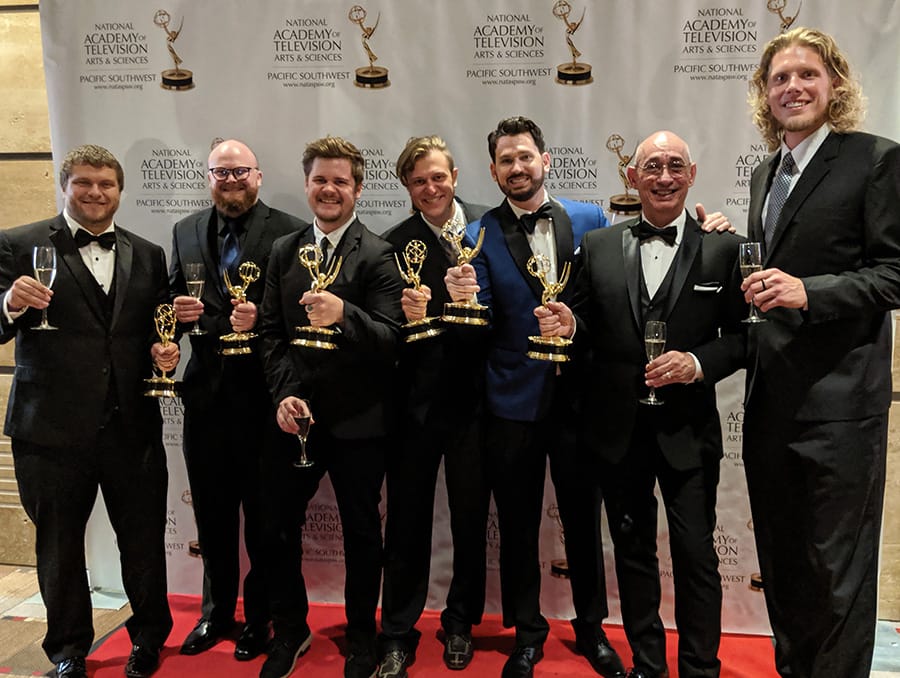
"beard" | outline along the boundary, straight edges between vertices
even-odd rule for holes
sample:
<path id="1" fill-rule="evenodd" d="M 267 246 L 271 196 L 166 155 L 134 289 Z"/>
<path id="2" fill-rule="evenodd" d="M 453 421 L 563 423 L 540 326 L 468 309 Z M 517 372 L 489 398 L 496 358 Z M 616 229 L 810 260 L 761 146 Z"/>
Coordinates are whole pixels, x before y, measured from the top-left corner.
<path id="1" fill-rule="evenodd" d="M 214 204 L 217 210 L 226 216 L 237 217 L 247 212 L 256 203 L 258 192 L 247 188 L 242 191 L 215 191 L 212 196 Z"/>
<path id="2" fill-rule="evenodd" d="M 518 202 L 526 202 L 533 198 L 537 193 L 541 191 L 544 185 L 545 175 L 542 171 L 540 177 L 536 178 L 530 176 L 531 181 L 528 184 L 514 188 L 510 187 L 508 180 L 516 177 L 510 177 L 502 188 L 502 192 L 509 198 Z"/>

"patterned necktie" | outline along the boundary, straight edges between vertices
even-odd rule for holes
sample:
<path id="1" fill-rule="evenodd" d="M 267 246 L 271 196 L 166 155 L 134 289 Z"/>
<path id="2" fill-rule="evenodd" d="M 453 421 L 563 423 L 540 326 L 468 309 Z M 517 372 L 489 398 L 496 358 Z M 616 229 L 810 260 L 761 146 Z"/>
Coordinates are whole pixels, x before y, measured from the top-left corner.
<path id="1" fill-rule="evenodd" d="M 228 278 L 232 284 L 238 284 L 237 266 L 241 255 L 240 235 L 241 229 L 237 222 L 226 218 L 225 222 L 228 231 L 224 239 L 220 261 L 221 269 L 223 272 L 222 278 L 224 288 L 224 272 L 228 272 Z"/>
<path id="2" fill-rule="evenodd" d="M 771 185 L 769 195 L 769 203 L 764 228 L 764 235 L 765 243 L 767 250 L 770 245 L 776 229 L 780 215 L 789 194 L 790 185 L 795 164 L 791 153 L 787 151 Z"/>

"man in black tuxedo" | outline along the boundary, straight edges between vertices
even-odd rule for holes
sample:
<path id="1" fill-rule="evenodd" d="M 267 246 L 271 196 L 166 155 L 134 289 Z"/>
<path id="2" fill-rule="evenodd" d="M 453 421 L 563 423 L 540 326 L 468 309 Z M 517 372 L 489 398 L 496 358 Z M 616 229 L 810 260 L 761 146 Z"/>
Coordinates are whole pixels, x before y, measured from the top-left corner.
<path id="1" fill-rule="evenodd" d="M 244 625 L 233 652 L 237 660 L 249 660 L 261 654 L 268 640 L 268 613 L 263 556 L 260 481 L 260 457 L 267 449 L 287 445 L 293 447 L 295 441 L 277 428 L 262 369 L 262 360 L 255 341 L 250 342 L 251 354 L 222 355 L 220 337 L 236 332 L 253 332 L 258 322 L 258 307 L 262 301 L 265 273 L 273 241 L 280 236 L 299 230 L 305 223 L 290 215 L 270 207 L 257 198 L 263 177 L 256 156 L 247 145 L 234 139 L 216 143 L 208 157 L 208 180 L 214 206 L 184 218 L 174 226 L 170 280 L 176 313 L 185 330 L 196 321 L 205 334 L 190 335 L 192 352 L 183 377 L 184 429 L 183 446 L 203 562 L 201 619 L 182 644 L 181 653 L 190 655 L 206 651 L 233 629 L 240 577 L 240 522 L 243 508 L 244 540 L 251 567 L 243 581 Z M 246 287 L 246 300 L 239 302 L 226 289 L 223 272 L 227 269 L 229 282 L 240 285 L 239 265 L 251 261 L 259 267 L 261 280 Z M 190 264 L 202 264 L 205 273 L 202 298 L 189 297 L 185 271 Z"/>
<path id="2" fill-rule="evenodd" d="M 126 623 L 133 647 L 125 669 L 126 676 L 141 678 L 157 670 L 160 651 L 172 626 L 166 591 L 165 534 L 167 474 L 158 401 L 143 396 L 143 379 L 151 375 L 151 358 L 162 370 L 173 371 L 179 358 L 177 343 L 160 344 L 154 322 L 156 307 L 169 301 L 163 249 L 113 223 L 124 182 L 122 166 L 108 150 L 92 144 L 73 149 L 62 162 L 59 178 L 66 202 L 63 212 L 54 218 L 0 232 L 0 291 L 3 301 L 0 341 L 16 340 L 16 365 L 6 416 L 5 433 L 10 436 L 21 502 L 35 526 L 38 581 L 47 612 L 47 632 L 43 645 L 60 678 L 82 678 L 87 675 L 85 660 L 93 641 L 92 609 L 85 566 L 84 533 L 100 487 L 120 553 L 123 582 L 133 613 Z M 35 279 L 31 253 L 36 246 L 52 246 L 56 252 L 56 274 L 46 286 Z M 55 331 L 35 329 L 44 308 Z"/>
<path id="3" fill-rule="evenodd" d="M 267 382 L 277 408 L 277 423 L 285 433 L 298 433 L 295 417 L 312 416 L 308 445 L 313 467 L 294 468 L 300 444 L 289 454 L 266 456 L 265 471 L 267 537 L 272 551 L 270 583 L 275 642 L 260 675 L 264 678 L 289 676 L 298 657 L 310 646 L 311 636 L 307 623 L 308 603 L 301 567 L 302 552 L 301 535 L 307 505 L 326 471 L 332 481 L 343 528 L 346 573 L 345 596 L 347 653 L 344 678 L 371 678 L 377 671 L 375 616 L 381 581 L 383 549 L 379 508 L 390 426 L 394 418 L 392 394 L 399 329 L 403 319 L 400 303 L 402 284 L 389 243 L 371 233 L 355 216 L 355 204 L 363 188 L 364 158 L 354 145 L 339 137 L 327 137 L 308 143 L 303 156 L 306 195 L 316 220 L 298 233 L 281 238 L 274 244 L 267 274 L 260 331 Z M 337 272 L 326 290 L 310 290 L 311 274 L 297 259 L 301 247 L 317 243 L 323 255 L 320 272 Z M 335 350 L 291 345 L 297 327 L 331 328 Z"/>
<path id="4" fill-rule="evenodd" d="M 814 29 L 797 28 L 768 42 L 750 85 L 754 119 L 773 153 L 752 174 L 748 232 L 751 239 L 765 244 L 763 269 L 743 281 L 746 301 L 755 301 L 767 321 L 749 327 L 744 460 L 766 602 L 776 641 L 776 664 L 781 676 L 862 678 L 870 673 L 876 619 L 879 540 L 884 490 L 888 410 L 891 400 L 891 310 L 900 307 L 900 148 L 894 141 L 855 131 L 863 113 L 860 88 L 851 75 L 847 61 L 831 37 Z"/>
<path id="5" fill-rule="evenodd" d="M 585 417 L 581 423 L 587 456 L 585 475 L 601 483 L 614 547 L 623 623 L 634 656 L 629 678 L 658 678 L 667 675 L 664 627 L 659 615 L 660 579 L 657 555 L 657 504 L 653 491 L 658 480 L 668 520 L 675 592 L 675 616 L 679 634 L 678 673 L 685 678 L 717 678 L 720 672 L 719 647 L 722 592 L 714 543 L 716 492 L 723 449 L 719 415 L 716 407 L 715 382 L 741 367 L 744 353 L 739 317 L 745 311 L 734 270 L 740 238 L 729 233 L 705 234 L 696 220 L 685 211 L 685 200 L 697 172 L 686 143 L 673 133 L 661 130 L 640 143 L 627 176 L 641 197 L 642 217 L 585 235 L 582 248 L 583 266 L 576 283 L 572 310 L 577 318 L 576 347 L 589 357 L 580 365 L 585 371 Z M 571 336 L 576 327 L 572 313 L 563 303 L 552 302 L 537 311 L 543 334 Z M 644 341 L 644 326 L 650 319 L 666 323 L 668 351 L 647 364 Z M 661 406 L 639 404 L 650 386 L 656 388 Z"/>
<path id="6" fill-rule="evenodd" d="M 453 575 L 441 619 L 445 637 L 444 663 L 451 669 L 465 669 L 474 655 L 470 629 L 481 621 L 485 600 L 486 556 L 486 528 L 489 500 L 478 437 L 481 399 L 478 395 L 484 361 L 476 346 L 464 344 L 457 333 L 447 331 L 437 336 L 404 343 L 400 350 L 398 396 L 403 404 L 397 440 L 387 459 L 387 514 L 379 676 L 405 678 L 407 666 L 413 664 L 420 633 L 415 626 L 426 604 L 429 583 L 435 486 L 440 462 L 443 457 L 453 541 Z M 480 217 L 487 208 L 466 203 L 455 197 L 458 169 L 445 142 L 437 136 L 411 138 L 397 160 L 396 174 L 409 192 L 415 213 L 384 235 L 393 246 L 402 265 L 404 249 L 415 239 L 427 246 L 427 256 L 420 268 L 421 288 L 405 287 L 400 301 L 407 323 L 441 315 L 445 303 L 450 301 L 443 279 L 448 267 L 456 265 L 456 256 L 447 251 L 448 242 L 440 237 L 442 225 L 455 218 L 465 224 Z"/>

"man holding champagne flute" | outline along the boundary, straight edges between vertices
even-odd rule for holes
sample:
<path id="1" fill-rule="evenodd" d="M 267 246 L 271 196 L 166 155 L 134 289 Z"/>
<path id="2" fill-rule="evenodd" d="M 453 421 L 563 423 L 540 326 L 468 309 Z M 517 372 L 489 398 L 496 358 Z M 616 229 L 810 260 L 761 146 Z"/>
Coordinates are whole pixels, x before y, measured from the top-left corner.
<path id="1" fill-rule="evenodd" d="M 0 318 L 0 343 L 16 339 L 16 363 L 4 429 L 10 437 L 22 505 L 35 526 L 38 582 L 47 611 L 47 632 L 42 646 L 60 678 L 87 677 L 86 657 L 93 642 L 92 608 L 85 566 L 84 533 L 100 487 L 120 553 L 123 584 L 133 612 L 126 624 L 133 646 L 124 674 L 137 678 L 153 674 L 172 624 L 166 593 L 165 545 L 167 473 L 158 400 L 144 397 L 144 378 L 151 358 L 163 372 L 174 370 L 180 357 L 177 344 L 152 343 L 155 309 L 169 300 L 164 250 L 113 223 L 125 180 L 121 165 L 107 149 L 88 144 L 71 150 L 61 163 L 59 179 L 66 203 L 63 212 L 53 218 L 0 232 L 0 292 L 3 308 Z M 56 254 L 41 262 L 33 250 L 49 248 Z M 41 310 L 55 331 L 37 325 Z"/>
<path id="2" fill-rule="evenodd" d="M 659 616 L 660 579 L 657 555 L 657 509 L 653 486 L 659 483 L 669 522 L 675 593 L 675 616 L 679 634 L 678 673 L 693 678 L 719 677 L 721 587 L 713 538 L 722 441 L 714 384 L 742 366 L 744 346 L 739 319 L 746 314 L 735 266 L 740 237 L 727 233 L 705 233 L 684 206 L 697 172 L 686 143 L 674 133 L 660 130 L 639 144 L 633 165 L 627 168 L 629 181 L 638 191 L 643 209 L 642 217 L 587 233 L 582 242 L 583 265 L 575 286 L 572 310 L 556 301 L 537 311 L 543 336 L 574 336 L 576 359 L 586 356 L 584 410 L 591 414 L 580 421 L 591 468 L 585 475 L 601 483 L 614 547 L 623 621 L 634 657 L 629 678 L 657 678 L 667 674 L 664 626 Z"/>

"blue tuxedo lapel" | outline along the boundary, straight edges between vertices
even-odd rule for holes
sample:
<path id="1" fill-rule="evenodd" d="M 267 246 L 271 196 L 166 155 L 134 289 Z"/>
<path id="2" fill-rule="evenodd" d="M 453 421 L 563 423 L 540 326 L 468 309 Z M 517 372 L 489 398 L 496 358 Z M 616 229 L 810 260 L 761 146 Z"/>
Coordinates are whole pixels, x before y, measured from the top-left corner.
<path id="1" fill-rule="evenodd" d="M 504 201 L 498 210 L 499 223 L 508 248 L 516 266 L 535 296 L 536 304 L 540 302 L 543 291 L 543 287 L 538 279 L 528 273 L 528 260 L 534 255 L 525 234 L 507 201 Z"/>

